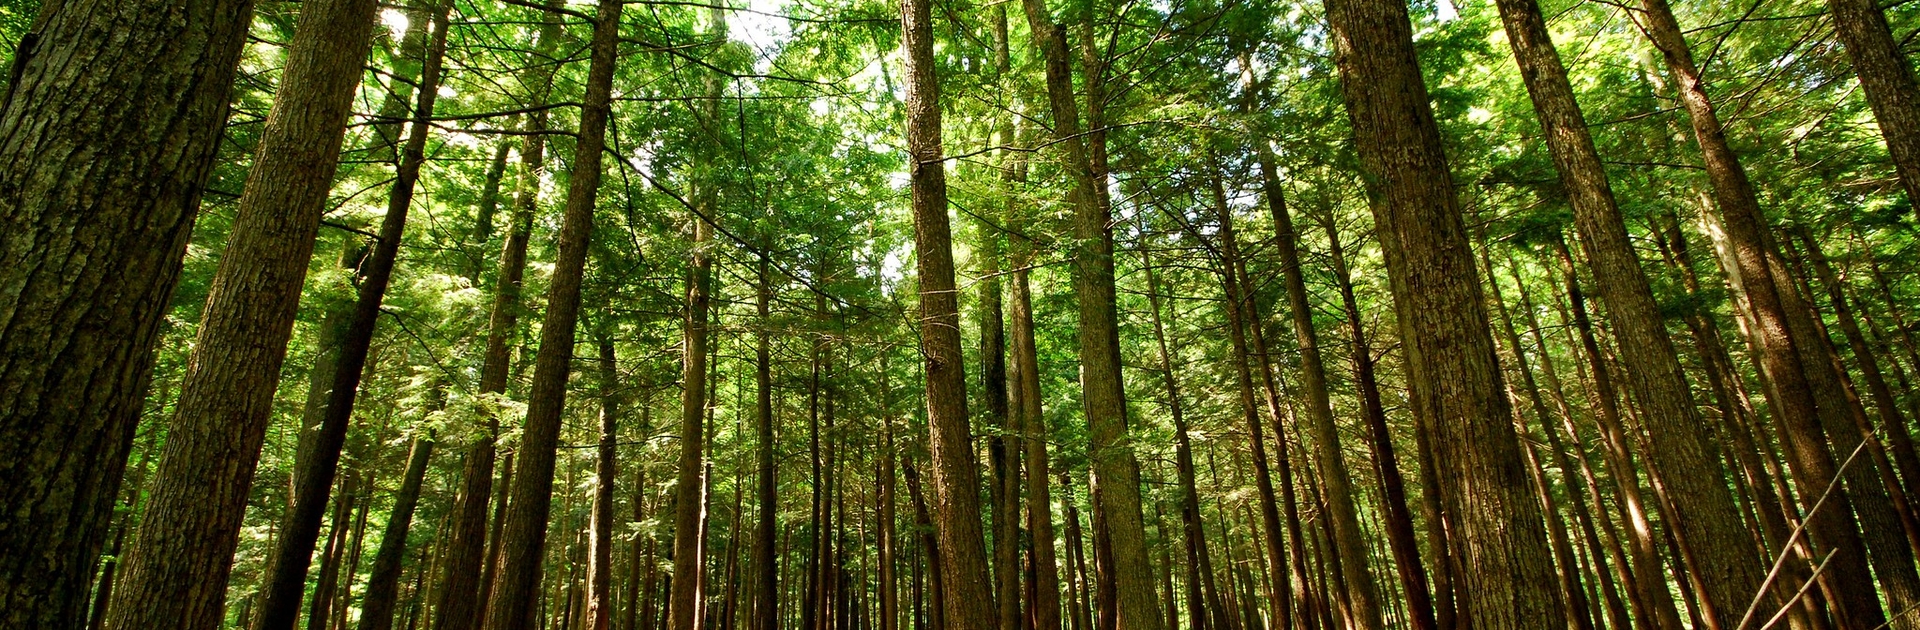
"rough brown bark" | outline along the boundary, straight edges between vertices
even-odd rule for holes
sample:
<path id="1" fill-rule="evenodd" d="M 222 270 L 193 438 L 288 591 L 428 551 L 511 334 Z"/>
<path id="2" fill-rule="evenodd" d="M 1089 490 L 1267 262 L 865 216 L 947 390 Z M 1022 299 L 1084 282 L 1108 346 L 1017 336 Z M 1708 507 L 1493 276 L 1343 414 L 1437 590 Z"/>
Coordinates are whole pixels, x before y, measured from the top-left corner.
<path id="1" fill-rule="evenodd" d="M 517 462 L 518 469 L 502 534 L 501 568 L 487 614 L 487 630 L 524 630 L 533 624 L 551 502 L 555 456 L 580 305 L 580 288 L 594 219 L 615 68 L 622 0 L 599 0 L 590 47 L 590 64 L 562 226 L 559 234 L 556 259 L 547 294 L 547 306 Z"/>
<path id="2" fill-rule="evenodd" d="M 252 16 L 252 0 L 226 0 L 188 4 L 156 0 L 75 0 L 47 4 L 17 50 L 10 80 L 0 97 L 0 344 L 0 628 L 77 627 L 86 621 L 88 579 L 105 538 L 150 376 L 153 348 L 177 280 L 204 184 L 210 174 L 229 107 L 229 91 Z"/>
<path id="3" fill-rule="evenodd" d="M 358 629 L 363 630 L 391 630 L 398 595 L 399 582 L 413 515 L 420 499 L 422 483 L 435 446 L 432 435 L 413 440 L 402 485 L 395 496 L 388 522 L 372 566 L 361 609 Z"/>
<path id="4" fill-rule="evenodd" d="M 156 479 L 149 511 L 129 552 L 125 587 L 116 596 L 108 626 L 117 629 L 212 628 L 221 622 L 231 558 L 271 411 L 271 405 L 321 216 L 337 164 L 347 119 L 369 49 L 376 5 L 372 0 L 322 0 L 304 4 L 283 76 L 219 269 L 214 278 Z"/>
<path id="5" fill-rule="evenodd" d="M 1409 621 L 1414 630 L 1433 630 L 1439 628 L 1436 608 L 1425 565 L 1421 556 L 1404 480 L 1389 428 L 1370 341 L 1365 329 L 1336 225 L 1330 221 L 1326 225 L 1329 239 L 1332 277 L 1341 296 L 1342 308 L 1349 334 L 1349 353 L 1363 414 L 1368 426 L 1369 445 L 1380 485 L 1384 527 L 1408 609 Z M 1270 148 L 1261 145 L 1258 150 L 1267 200 L 1276 220 L 1276 237 L 1297 241 L 1290 214 L 1287 210 Z"/>
<path id="6" fill-rule="evenodd" d="M 481 624 L 495 568 L 488 550 L 488 506 L 497 490 L 494 481 L 500 430 L 496 401 L 483 399 L 483 430 L 467 445 L 447 551 L 443 556 L 444 571 L 432 626 L 433 630 L 471 630 Z M 509 380 L 510 340 L 517 332 L 523 280 L 532 225 L 544 171 L 548 112 L 542 109 L 528 116 L 525 127 L 528 134 L 520 150 L 521 165 L 513 215 L 497 267 L 478 389 L 482 397 L 504 395 Z M 561 36 L 560 24 L 554 11 L 564 0 L 547 0 L 536 44 L 537 55 L 551 56 Z M 529 100 L 537 106 L 547 103 L 554 65 L 538 62 L 530 67 L 528 81 L 534 91 Z M 500 500 L 497 507 L 504 510 L 505 502 Z M 511 468 L 510 455 L 505 466 Z"/>
<path id="7" fill-rule="evenodd" d="M 1162 315 L 1162 287 L 1151 259 L 1145 259 L 1143 265 L 1148 281 L 1149 306 L 1161 377 L 1167 398 L 1166 403 L 1175 434 L 1175 463 L 1178 486 L 1178 501 L 1186 554 L 1186 590 L 1187 622 L 1190 630 L 1226 627 L 1210 552 L 1204 531 L 1204 524 L 1200 509 L 1189 427 L 1182 402 Z M 1225 274 L 1230 331 L 1235 342 L 1237 372 L 1242 406 L 1257 431 L 1259 419 L 1246 354 L 1246 346 L 1240 320 L 1238 284 L 1230 273 Z M 1165 595 L 1169 604 L 1177 598 L 1170 589 Z M 1165 620 L 1172 627 L 1176 620 L 1170 617 Z M 1172 546 L 1169 538 L 1162 546 Z M 1143 247 L 1143 259 L 1148 255 Z"/>
<path id="8" fill-rule="evenodd" d="M 603 332 L 597 341 L 601 413 L 596 462 L 596 476 L 590 524 L 590 543 L 585 630 L 609 630 L 613 611 L 612 580 L 614 505 L 614 493 L 617 475 L 616 454 L 616 437 L 617 421 L 622 412 L 621 387 L 614 344 Z"/>
<path id="9" fill-rule="evenodd" d="M 1647 425 L 1646 455 L 1651 465 L 1664 473 L 1668 498 L 1680 512 L 1669 517 L 1691 555 L 1692 575 L 1701 580 L 1703 617 L 1712 628 L 1732 628 L 1761 582 L 1764 567 L 1743 533 L 1741 517 L 1691 393 L 1644 270 L 1640 267 L 1606 173 L 1537 3 L 1533 0 L 1502 0 L 1498 5 L 1516 58 L 1561 180 L 1573 207 L 1581 243 L 1618 345 L 1623 374 Z"/>
<path id="10" fill-rule="evenodd" d="M 1110 202 L 1105 198 L 1104 139 L 1099 113 L 1104 101 L 1099 87 L 1104 70 L 1096 63 L 1089 63 L 1089 136 L 1083 140 L 1072 80 L 1072 68 L 1064 31 L 1053 23 L 1043 0 L 1025 0 L 1023 4 L 1035 42 L 1045 58 L 1047 88 L 1055 135 L 1066 154 L 1066 166 L 1073 179 L 1071 198 L 1074 209 L 1073 283 L 1079 310 L 1079 345 L 1083 407 L 1089 430 L 1089 457 L 1094 477 L 1097 514 L 1105 526 L 1101 540 L 1110 540 L 1115 563 L 1113 571 L 1118 622 L 1131 630 L 1159 630 L 1161 621 L 1146 553 L 1144 518 L 1141 505 L 1139 465 L 1128 429 L 1118 340 Z"/>
<path id="11" fill-rule="evenodd" d="M 756 454 L 756 502 L 759 514 L 756 530 L 753 564 L 756 568 L 753 592 L 753 615 L 749 630 L 777 630 L 779 626 L 778 573 L 775 569 L 776 524 L 778 517 L 777 479 L 774 457 L 774 428 L 770 355 L 769 310 L 772 290 L 769 258 L 762 252 L 757 268 L 756 307 L 758 319 L 755 334 L 755 431 L 758 448 Z M 883 532 L 891 533 L 891 488 L 892 454 L 888 452 L 883 469 L 887 474 L 882 486 L 888 493 L 881 509 L 890 515 L 882 518 Z M 891 565 L 884 562 L 882 571 L 890 573 Z M 891 536 L 882 548 L 890 551 Z"/>
<path id="12" fill-rule="evenodd" d="M 1828 0 L 1827 7 L 1834 24 L 1835 33 L 1843 45 L 1885 141 L 1902 186 L 1910 200 L 1920 200 L 1920 84 L 1892 32 L 1881 5 L 1873 0 Z"/>
<path id="13" fill-rule="evenodd" d="M 996 612 L 981 528 L 978 467 L 970 437 L 966 387 L 941 132 L 940 90 L 933 59 L 933 31 L 930 0 L 903 0 L 900 5 L 906 73 L 907 142 L 920 295 L 918 321 L 924 362 L 934 509 L 939 542 L 945 628 L 952 630 L 986 630 L 996 627 Z"/>
<path id="14" fill-rule="evenodd" d="M 436 9 L 416 16 L 436 23 L 420 77 L 419 100 L 413 105 L 412 128 L 407 139 L 377 241 L 370 255 L 360 264 L 356 301 L 350 310 L 333 361 L 318 426 L 302 427 L 302 440 L 307 447 L 295 470 L 295 491 L 265 578 L 258 630 L 286 630 L 293 627 L 328 496 L 341 455 L 380 314 L 380 306 L 390 284 L 422 166 L 440 79 L 450 1 L 433 0 Z"/>
<path id="15" fill-rule="evenodd" d="M 686 282 L 686 313 L 684 321 L 681 420 L 678 437 L 679 449 L 675 490 L 673 568 L 675 578 L 669 603 L 670 630 L 693 630 L 700 615 L 701 580 L 692 578 L 700 573 L 704 556 L 701 545 L 704 502 L 696 499 L 703 487 L 706 443 L 705 420 L 708 407 L 709 308 L 712 277 L 712 259 L 706 249 L 711 241 L 713 228 L 699 217 L 694 217 L 693 252 Z"/>
<path id="16" fill-rule="evenodd" d="M 1320 484 L 1326 494 L 1329 523 L 1335 553 L 1340 556 L 1344 580 L 1353 606 L 1348 620 L 1349 626 L 1358 630 L 1380 630 L 1384 625 L 1379 589 L 1369 567 L 1366 542 L 1360 528 L 1354 492 L 1348 481 L 1350 471 L 1341 447 L 1331 405 L 1324 362 L 1312 319 L 1296 235 L 1283 200 L 1274 185 L 1267 190 L 1267 199 L 1276 230 L 1276 241 L 1286 299 L 1300 355 L 1300 377 L 1305 396 L 1307 434 L 1312 436 Z M 1222 248 L 1238 248 L 1227 240 Z M 1273 171 L 1269 160 L 1265 172 Z"/>
<path id="17" fill-rule="evenodd" d="M 1662 54 L 1690 120 L 1709 177 L 1727 246 L 1726 268 L 1753 326 L 1749 332 L 1755 356 L 1769 386 L 1769 398 L 1784 438 L 1782 446 L 1804 507 L 1811 507 L 1837 476 L 1835 456 L 1826 449 L 1808 371 L 1824 366 L 1802 364 L 1801 353 L 1790 333 L 1787 313 L 1768 259 L 1776 256 L 1769 242 L 1765 219 L 1752 184 L 1732 148 L 1678 22 L 1666 0 L 1641 0 L 1640 27 Z M 1817 549 L 1835 551 L 1826 574 L 1843 585 L 1833 603 L 1841 623 L 1873 627 L 1885 620 L 1870 580 L 1865 547 L 1853 515 L 1853 504 L 1846 492 L 1836 491 L 1806 527 Z"/>
<path id="18" fill-rule="evenodd" d="M 1436 483 L 1454 529 L 1449 540 L 1462 565 L 1469 623 L 1482 630 L 1533 627 L 1542 619 L 1562 619 L 1562 602 L 1555 591 L 1539 503 L 1532 498 L 1494 350 L 1484 303 L 1452 179 L 1415 55 L 1405 4 L 1388 0 L 1328 0 L 1327 7 L 1341 83 L 1385 257 L 1404 341 L 1414 412 L 1433 435 L 1436 460 L 1446 468 Z"/>
<path id="19" fill-rule="evenodd" d="M 1029 269 L 1032 262 L 1033 242 L 1024 231 L 1029 224 L 1018 211 L 1011 211 L 1010 225 L 1014 226 L 1009 239 L 1011 278 L 1009 294 L 1010 307 L 1012 410 L 1022 436 L 1027 487 L 1026 505 L 1032 568 L 1029 609 L 1033 630 L 1062 630 L 1059 569 L 1054 548 L 1056 537 L 1052 518 L 1051 477 L 1048 447 L 1050 432 L 1042 410 Z M 1014 165 L 1014 181 L 1025 181 L 1025 163 Z"/>

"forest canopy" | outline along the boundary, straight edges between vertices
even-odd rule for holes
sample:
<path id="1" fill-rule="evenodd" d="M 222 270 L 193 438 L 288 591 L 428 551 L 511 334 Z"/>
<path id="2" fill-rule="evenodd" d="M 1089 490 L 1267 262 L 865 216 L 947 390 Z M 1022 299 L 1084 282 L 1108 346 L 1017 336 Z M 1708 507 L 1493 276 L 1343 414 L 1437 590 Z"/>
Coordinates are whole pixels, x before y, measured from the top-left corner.
<path id="1" fill-rule="evenodd" d="M 1866 0 L 415 0 L 0 0 L 0 406 L 0 629 L 171 630 L 1526 630 L 1920 630 L 1920 221 L 1920 84 L 1913 69 L 1920 4 Z"/>

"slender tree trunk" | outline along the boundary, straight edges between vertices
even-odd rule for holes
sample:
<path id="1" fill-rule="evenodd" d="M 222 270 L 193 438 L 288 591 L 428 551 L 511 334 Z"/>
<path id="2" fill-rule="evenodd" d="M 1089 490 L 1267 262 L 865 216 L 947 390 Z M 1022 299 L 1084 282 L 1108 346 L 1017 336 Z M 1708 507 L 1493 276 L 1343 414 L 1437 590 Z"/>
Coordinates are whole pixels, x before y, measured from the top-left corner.
<path id="1" fill-rule="evenodd" d="M 921 349 L 924 356 L 934 508 L 937 519 L 945 622 L 949 630 L 986 630 L 997 626 L 980 523 L 978 468 L 971 442 L 966 397 L 965 368 L 961 342 L 941 133 L 940 88 L 933 61 L 933 28 L 929 0 L 904 0 L 901 4 L 904 53 L 908 79 L 906 95 L 908 154 L 920 290 L 919 316 Z"/>
<path id="2" fill-rule="evenodd" d="M 1285 421 L 1291 415 L 1283 405 L 1284 395 L 1276 379 L 1269 347 L 1266 341 L 1263 326 L 1249 326 L 1248 330 L 1262 380 L 1268 412 L 1273 419 L 1275 458 L 1278 468 L 1279 512 L 1268 526 L 1271 553 L 1279 553 L 1279 530 L 1284 527 L 1289 545 L 1286 550 L 1290 558 L 1287 562 L 1276 561 L 1270 567 L 1275 580 L 1282 582 L 1284 591 L 1276 605 L 1286 616 L 1281 619 L 1296 619 L 1310 630 L 1318 630 L 1320 622 L 1315 612 L 1320 601 L 1308 581 L 1305 549 L 1293 470 L 1292 447 L 1286 438 Z M 1265 458 L 1263 446 L 1252 451 L 1256 461 L 1256 483 Z M 1250 436 L 1257 444 L 1266 441 L 1257 434 L 1263 428 L 1250 426 Z M 1287 580 L 1283 582 L 1279 572 L 1283 566 L 1290 570 Z M 1297 612 L 1286 607 L 1293 605 L 1299 606 Z M 1283 516 L 1284 523 L 1277 520 Z"/>
<path id="3" fill-rule="evenodd" d="M 354 95 L 369 48 L 376 5 L 372 0 L 321 0 L 304 5 L 281 81 L 218 272 L 214 279 L 158 472 L 147 516 L 128 553 L 127 584 L 116 596 L 108 626 L 117 629 L 211 629 L 221 622 L 230 563 L 271 412 L 272 403 L 325 200 L 330 189 Z"/>
<path id="4" fill-rule="evenodd" d="M 407 542 L 414 512 L 418 504 L 423 480 L 435 446 L 431 434 L 413 440 L 402 485 L 395 495 L 388 522 L 372 566 L 362 605 L 358 628 L 362 630 L 391 630 L 397 600 L 403 560 L 407 550 Z M 432 89 L 425 89 L 422 93 L 430 93 Z"/>
<path id="5" fill-rule="evenodd" d="M 1342 299 L 1342 307 L 1349 333 L 1350 359 L 1353 364 L 1354 379 L 1368 428 L 1369 446 L 1375 461 L 1376 474 L 1381 486 L 1381 505 L 1384 527 L 1408 609 L 1410 626 L 1416 630 L 1433 630 L 1439 628 L 1426 570 L 1420 554 L 1413 518 L 1407 502 L 1405 485 L 1388 425 L 1370 341 L 1367 336 L 1336 226 L 1330 221 L 1326 225 L 1331 246 L 1332 275 Z M 1271 150 L 1262 144 L 1258 149 L 1267 199 L 1276 222 L 1276 238 L 1297 243 L 1298 237 L 1285 204 Z"/>
<path id="6" fill-rule="evenodd" d="M 1530 444 L 1523 446 L 1529 469 L 1539 493 L 1560 576 L 1560 588 L 1568 603 L 1569 625 L 1582 630 L 1593 630 L 1595 623 L 1580 575 L 1580 570 L 1563 522 L 1559 517 L 1552 484 L 1545 475 L 1536 450 Z M 1523 347 L 1495 275 L 1488 244 L 1482 232 L 1478 249 L 1482 268 L 1489 276 L 1489 296 L 1500 324 L 1500 329 L 1536 419 L 1547 435 L 1551 435 L 1550 414 L 1542 397 L 1529 360 Z M 1516 413 L 1516 425 L 1529 442 L 1535 440 L 1526 425 L 1524 414 Z M 1560 469 L 1562 479 L 1570 485 L 1572 478 L 1571 471 L 1563 465 Z M 1565 464 L 1565 457 L 1557 450 L 1558 440 L 1554 439 L 1556 463 Z M 1569 494 L 1582 509 L 1584 504 L 1579 493 L 1569 490 Z"/>
<path id="7" fill-rule="evenodd" d="M 1491 338 L 1486 310 L 1447 162 L 1416 59 L 1405 4 L 1381 0 L 1329 0 L 1327 7 L 1340 75 L 1387 265 L 1405 345 L 1414 411 L 1434 434 L 1435 457 L 1448 468 L 1436 481 L 1454 529 L 1450 541 L 1464 568 L 1469 623 L 1482 630 L 1531 627 L 1543 619 L 1560 619 L 1563 603 L 1555 592 L 1539 503 L 1533 502 Z"/>
<path id="8" fill-rule="evenodd" d="M 1052 519 L 1051 474 L 1047 445 L 1051 434 L 1042 409 L 1029 268 L 1032 263 L 1033 241 L 1025 232 L 1031 225 L 1022 213 L 1010 209 L 1012 231 L 1010 241 L 1012 275 L 1010 293 L 1012 356 L 1010 381 L 1013 386 L 1013 411 L 1021 432 L 1027 485 L 1026 507 L 1033 577 L 1030 586 L 1032 594 L 1029 605 L 1034 630 L 1062 630 L 1059 569 L 1054 547 L 1056 537 Z M 1025 181 L 1025 161 L 1014 164 L 1014 181 Z"/>
<path id="9" fill-rule="evenodd" d="M 333 594 L 337 586 L 340 567 L 346 555 L 352 531 L 352 519 L 359 494 L 356 485 L 361 477 L 357 475 L 350 475 L 341 484 L 340 492 L 341 500 L 335 502 L 336 506 L 331 522 L 328 545 L 324 548 L 322 564 L 308 608 L 308 617 L 306 626 L 308 630 L 326 630 L 333 604 Z"/>
<path id="10" fill-rule="evenodd" d="M 758 449 L 756 455 L 758 520 L 753 564 L 756 568 L 753 601 L 753 619 L 750 630 L 777 630 L 780 625 L 778 599 L 778 574 L 775 563 L 776 525 L 778 518 L 778 479 L 774 459 L 774 428 L 770 358 L 769 306 L 773 290 L 768 256 L 762 252 L 757 268 L 756 305 L 758 327 L 755 333 L 755 385 L 756 389 L 755 428 Z M 883 519 L 890 528 L 891 519 Z"/>
<path id="11" fill-rule="evenodd" d="M 1300 375 L 1306 398 L 1308 433 L 1313 437 L 1321 485 L 1327 495 L 1328 515 L 1336 553 L 1340 555 L 1354 609 L 1348 625 L 1356 630 L 1378 630 L 1384 627 L 1379 589 L 1369 569 L 1366 544 L 1360 527 L 1353 491 L 1349 484 L 1349 469 L 1342 451 L 1330 401 L 1325 368 L 1313 322 L 1300 259 L 1298 241 L 1282 197 L 1278 193 L 1277 182 L 1266 190 L 1270 213 L 1274 222 L 1283 283 L 1300 354 Z M 1265 160 L 1264 172 L 1272 172 L 1271 160 Z M 1237 246 L 1228 240 L 1223 247 L 1237 250 Z M 1224 218 L 1227 211 L 1223 204 L 1220 208 Z"/>
<path id="12" fill-rule="evenodd" d="M 558 251 L 547 294 L 547 306 L 518 458 L 518 470 L 504 524 L 500 576 L 487 615 L 487 630 L 524 630 L 532 627 L 551 502 L 555 456 L 580 304 L 580 289 L 602 171 L 601 167 L 618 43 L 618 26 L 623 0 L 599 0 L 590 51 L 590 63 L 566 205 L 558 241 Z"/>
<path id="13" fill-rule="evenodd" d="M 0 92 L 0 221 L 0 303 L 0 429 L 0 628 L 76 627 L 87 621 L 87 584 L 113 518 L 113 508 L 151 376 L 153 349 L 178 278 L 204 185 L 210 175 L 229 110 L 230 89 L 252 20 L 253 0 L 222 0 L 189 5 L 161 0 L 79 0 L 46 4 L 34 26 L 19 42 L 8 83 Z"/>
<path id="14" fill-rule="evenodd" d="M 591 532 L 588 575 L 589 589 L 586 605 L 586 630 L 610 630 L 613 609 L 612 580 L 612 560 L 614 508 L 614 496 L 617 474 L 616 458 L 617 420 L 623 412 L 617 358 L 612 340 L 602 334 L 597 343 L 599 360 L 601 411 L 599 443 L 596 461 L 596 478 L 590 528 Z"/>
<path id="15" fill-rule="evenodd" d="M 1166 392 L 1168 410 L 1173 422 L 1175 442 L 1175 462 L 1179 487 L 1178 499 L 1187 555 L 1186 594 L 1188 625 L 1191 630 L 1206 630 L 1211 627 L 1225 627 L 1225 617 L 1209 618 L 1209 610 L 1217 617 L 1225 613 L 1221 605 L 1199 505 L 1189 426 L 1185 416 L 1162 316 L 1162 288 L 1152 261 L 1142 260 L 1148 279 L 1148 296 L 1161 376 Z M 1229 272 L 1227 282 L 1229 322 L 1236 345 L 1236 357 L 1243 408 L 1253 419 L 1251 425 L 1258 426 L 1258 408 L 1254 400 L 1247 362 L 1244 335 L 1239 328 L 1238 286 Z M 1176 597 L 1170 590 L 1166 595 L 1170 603 Z M 1174 624 L 1174 620 L 1168 617 L 1167 623 Z"/>
<path id="16" fill-rule="evenodd" d="M 694 578 L 700 571 L 704 557 L 700 546 L 704 501 L 696 499 L 703 485 L 704 452 L 706 447 L 704 428 L 707 407 L 709 342 L 708 333 L 712 260 L 706 249 L 712 238 L 712 228 L 699 217 L 694 217 L 693 255 L 686 284 L 686 313 L 684 321 L 681 422 L 679 433 L 680 450 L 677 467 L 674 521 L 674 587 L 669 602 L 670 630 L 694 630 L 701 600 L 700 580 Z"/>
<path id="17" fill-rule="evenodd" d="M 436 630 L 471 630 L 479 625 L 491 589 L 494 564 L 488 546 L 488 504 L 495 491 L 493 484 L 499 434 L 499 411 L 490 400 L 482 410 L 485 426 L 467 447 L 461 474 L 461 484 L 453 509 L 455 514 L 447 550 L 443 557 L 445 572 L 441 580 L 432 628 Z M 530 133 L 521 149 L 521 169 L 512 221 L 498 265 L 478 390 L 482 396 L 505 394 L 509 373 L 509 341 L 518 328 L 520 298 L 532 223 L 545 162 L 547 111 L 541 110 L 529 115 L 524 129 Z M 549 56 L 560 37 L 559 24 L 552 12 L 545 12 L 535 48 Z M 529 70 L 529 82 L 536 87 L 532 100 L 544 105 L 553 67 L 541 62 Z M 555 8 L 561 0 L 548 0 L 547 8 Z M 504 499 L 496 506 L 504 510 Z"/>
<path id="18" fill-rule="evenodd" d="M 890 403 L 891 389 L 887 379 L 888 371 L 886 356 L 882 355 L 880 396 L 882 442 L 875 482 L 875 498 L 878 523 L 876 535 L 878 607 L 879 622 L 877 630 L 899 630 L 899 599 L 897 587 L 896 490 L 896 460 L 898 455 L 893 436 L 894 419 Z M 773 566 L 770 557 L 764 565 L 770 574 Z M 775 626 L 769 625 L 755 630 L 774 630 Z M 769 593 L 768 606 L 773 606 Z"/>
<path id="19" fill-rule="evenodd" d="M 423 17 L 436 23 L 421 74 L 419 98 L 413 109 L 412 122 L 376 245 L 359 269 L 358 294 L 340 339 L 318 427 L 303 427 L 302 438 L 312 431 L 310 443 L 295 473 L 297 486 L 270 563 L 257 630 L 291 630 L 296 619 L 313 549 L 341 455 L 380 314 L 380 307 L 392 278 L 413 197 L 426 158 L 425 149 L 438 90 L 447 34 L 447 17 L 451 1 L 433 0 L 437 8 Z"/>
<path id="20" fill-rule="evenodd" d="M 1128 430 L 1118 340 L 1110 205 L 1105 198 L 1104 137 L 1099 114 L 1104 97 L 1099 87 L 1104 69 L 1095 64 L 1088 76 L 1090 137 L 1082 140 L 1072 80 L 1071 60 L 1064 31 L 1053 23 L 1043 0 L 1025 0 L 1023 4 L 1035 42 L 1044 56 L 1054 135 L 1065 149 L 1067 167 L 1073 177 L 1074 235 L 1074 284 L 1080 317 L 1078 333 L 1082 368 L 1083 406 L 1089 430 L 1089 457 L 1096 482 L 1097 514 L 1106 526 L 1099 540 L 1110 540 L 1116 566 L 1108 574 L 1114 576 L 1118 622 L 1131 630 L 1159 630 L 1160 619 L 1145 547 L 1145 530 L 1140 498 L 1139 465 Z"/>

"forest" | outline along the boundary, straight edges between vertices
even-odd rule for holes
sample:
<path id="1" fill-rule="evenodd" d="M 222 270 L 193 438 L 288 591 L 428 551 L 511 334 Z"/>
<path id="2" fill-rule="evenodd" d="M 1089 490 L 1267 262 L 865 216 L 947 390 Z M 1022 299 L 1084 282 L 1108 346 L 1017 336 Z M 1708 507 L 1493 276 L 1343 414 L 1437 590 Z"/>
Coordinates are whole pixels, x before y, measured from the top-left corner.
<path id="1" fill-rule="evenodd" d="M 0 0 L 0 435 L 0 630 L 1920 630 L 1920 80 L 1920 2 L 1885 0 Z"/>

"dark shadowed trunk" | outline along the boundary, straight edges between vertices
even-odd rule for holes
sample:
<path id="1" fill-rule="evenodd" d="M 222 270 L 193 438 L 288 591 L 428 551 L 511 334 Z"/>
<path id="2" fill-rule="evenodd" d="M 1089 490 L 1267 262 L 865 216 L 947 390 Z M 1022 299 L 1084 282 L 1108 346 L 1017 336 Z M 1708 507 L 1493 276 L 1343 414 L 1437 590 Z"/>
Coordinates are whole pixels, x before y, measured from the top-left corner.
<path id="1" fill-rule="evenodd" d="M 226 0 L 188 4 L 156 0 L 78 0 L 46 4 L 38 21 L 20 42 L 0 104 L 0 234 L 0 354 L 0 551 L 0 628 L 77 627 L 85 621 L 89 578 L 105 538 L 150 376 L 154 345 L 181 269 L 183 256 L 228 114 L 230 88 L 251 21 L 252 0 Z"/>
<path id="2" fill-rule="evenodd" d="M 212 284 L 156 478 L 148 514 L 128 554 L 126 585 L 116 596 L 108 626 L 117 630 L 181 628 L 210 629 L 221 623 L 231 559 L 271 412 L 272 403 L 321 217 L 330 190 L 354 96 L 370 46 L 377 5 L 373 0 L 321 0 L 304 4 L 284 70 L 218 271 Z"/>

